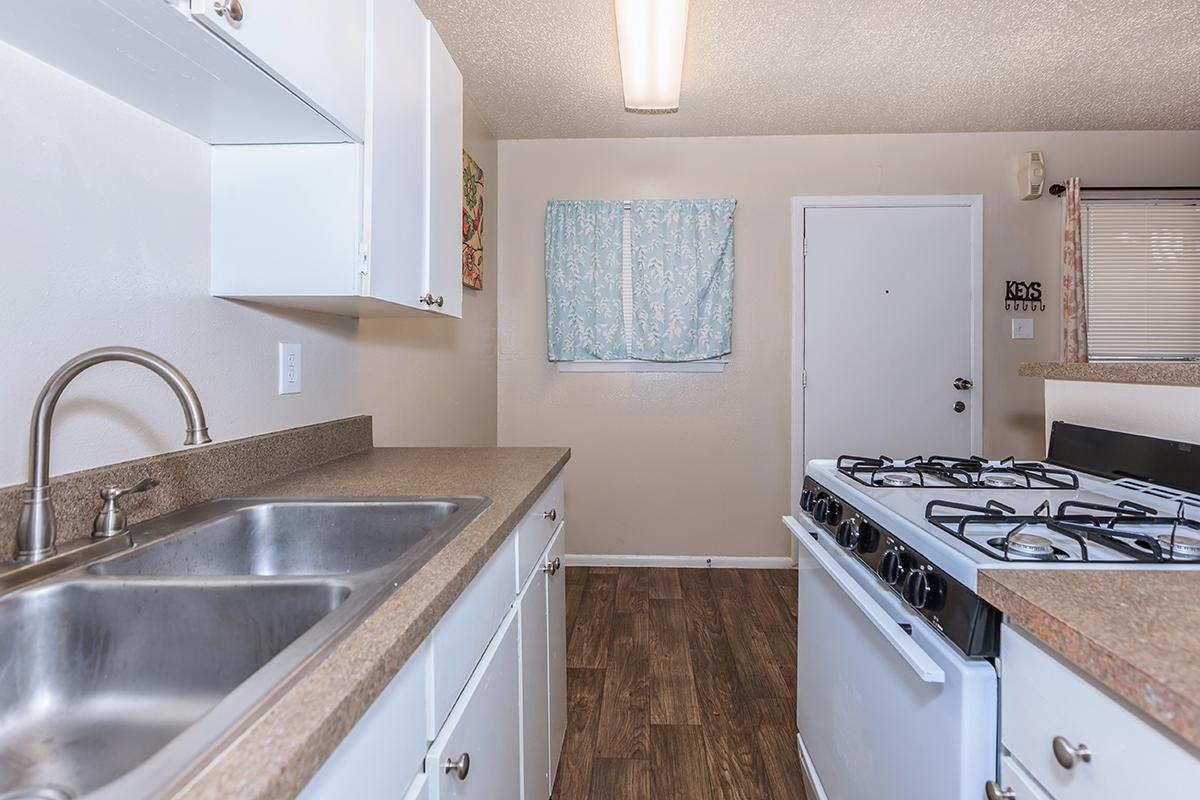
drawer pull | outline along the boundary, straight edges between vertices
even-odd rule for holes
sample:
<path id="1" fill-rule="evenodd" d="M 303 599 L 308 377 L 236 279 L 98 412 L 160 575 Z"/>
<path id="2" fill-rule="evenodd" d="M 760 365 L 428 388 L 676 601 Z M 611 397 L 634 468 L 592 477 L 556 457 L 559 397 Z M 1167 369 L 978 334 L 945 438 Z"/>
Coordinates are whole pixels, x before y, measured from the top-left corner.
<path id="1" fill-rule="evenodd" d="M 446 774 L 453 774 L 460 780 L 465 781 L 468 775 L 470 767 L 470 758 L 469 753 L 462 753 L 457 761 L 448 758 L 443 768 Z"/>
<path id="2" fill-rule="evenodd" d="M 219 16 L 227 16 L 231 21 L 236 23 L 242 21 L 244 17 L 244 13 L 242 3 L 238 0 L 217 0 L 214 4 L 214 11 Z"/>
<path id="3" fill-rule="evenodd" d="M 542 514 L 543 518 L 547 519 L 553 522 L 557 519 L 557 514 L 556 509 L 552 508 Z"/>
<path id="4" fill-rule="evenodd" d="M 1055 758 L 1063 768 L 1069 770 L 1073 768 L 1077 760 L 1086 763 L 1091 762 L 1092 754 L 1085 744 L 1081 743 L 1074 747 L 1067 739 L 1061 736 L 1055 736 L 1052 742 L 1052 747 Z"/>
<path id="5" fill-rule="evenodd" d="M 994 781 L 988 780 L 985 785 L 985 793 L 987 800 L 1016 800 L 1016 794 L 1012 789 L 1007 787 L 1003 789 Z"/>
<path id="6" fill-rule="evenodd" d="M 558 572 L 561 567 L 561 558 L 556 557 L 551 561 L 547 562 L 543 568 L 543 572 L 553 576 Z"/>

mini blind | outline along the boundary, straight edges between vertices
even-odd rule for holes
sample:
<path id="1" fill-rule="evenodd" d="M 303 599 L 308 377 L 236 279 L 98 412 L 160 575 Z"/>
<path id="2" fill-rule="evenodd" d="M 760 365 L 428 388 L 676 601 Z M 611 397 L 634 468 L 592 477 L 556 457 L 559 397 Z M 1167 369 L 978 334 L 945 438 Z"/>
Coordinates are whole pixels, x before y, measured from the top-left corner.
<path id="1" fill-rule="evenodd" d="M 1200 205 L 1179 203 L 1086 201 L 1083 205 L 1083 240 L 1089 360 L 1200 360 Z"/>

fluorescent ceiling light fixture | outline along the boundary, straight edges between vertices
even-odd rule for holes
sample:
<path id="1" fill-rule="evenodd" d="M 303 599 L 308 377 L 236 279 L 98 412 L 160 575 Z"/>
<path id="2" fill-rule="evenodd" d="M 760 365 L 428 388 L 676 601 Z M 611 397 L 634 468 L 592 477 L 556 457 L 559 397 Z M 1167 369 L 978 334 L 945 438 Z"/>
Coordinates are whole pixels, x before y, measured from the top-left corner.
<path id="1" fill-rule="evenodd" d="M 688 12 L 688 0 L 615 0 L 619 46 L 626 111 L 648 113 L 666 113 L 678 111 L 679 104 Z"/>

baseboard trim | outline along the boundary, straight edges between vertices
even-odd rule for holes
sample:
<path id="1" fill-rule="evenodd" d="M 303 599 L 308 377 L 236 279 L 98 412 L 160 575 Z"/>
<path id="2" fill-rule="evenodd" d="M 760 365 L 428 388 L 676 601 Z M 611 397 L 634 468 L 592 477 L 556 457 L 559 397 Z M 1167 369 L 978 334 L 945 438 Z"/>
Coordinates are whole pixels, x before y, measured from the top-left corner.
<path id="1" fill-rule="evenodd" d="M 588 567 L 657 567 L 680 568 L 729 568 L 752 569 L 786 569 L 794 567 L 795 563 L 789 556 L 710 556 L 636 555 L 607 555 L 565 554 L 562 562 L 567 566 Z"/>

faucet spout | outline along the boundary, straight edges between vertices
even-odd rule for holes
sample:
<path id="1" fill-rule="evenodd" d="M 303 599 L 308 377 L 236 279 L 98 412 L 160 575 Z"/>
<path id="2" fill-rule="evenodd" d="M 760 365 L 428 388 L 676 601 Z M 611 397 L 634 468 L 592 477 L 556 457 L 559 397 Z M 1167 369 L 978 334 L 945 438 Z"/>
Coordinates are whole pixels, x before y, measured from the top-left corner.
<path id="1" fill-rule="evenodd" d="M 178 369 L 163 359 L 147 351 L 128 347 L 104 347 L 85 352 L 63 364 L 48 380 L 38 396 L 31 421 L 28 482 L 22 493 L 22 508 L 17 530 L 18 562 L 28 563 L 42 560 L 54 554 L 56 549 L 56 526 L 51 502 L 49 456 L 52 417 L 58 400 L 67 385 L 83 371 L 97 364 L 112 361 L 122 361 L 137 364 L 154 372 L 170 386 L 181 404 L 186 420 L 185 446 L 211 442 L 201 403 L 189 381 Z"/>

